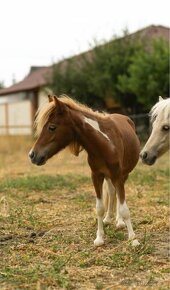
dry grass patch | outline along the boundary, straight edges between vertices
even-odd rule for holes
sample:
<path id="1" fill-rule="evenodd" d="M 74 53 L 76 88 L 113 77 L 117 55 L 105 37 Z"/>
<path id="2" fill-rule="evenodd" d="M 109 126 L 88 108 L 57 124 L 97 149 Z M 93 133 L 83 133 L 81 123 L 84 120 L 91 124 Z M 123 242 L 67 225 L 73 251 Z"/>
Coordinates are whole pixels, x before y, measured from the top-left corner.
<path id="1" fill-rule="evenodd" d="M 86 162 L 86 156 L 84 152 L 79 158 L 75 158 L 66 151 L 50 160 L 45 167 L 34 167 L 28 160 L 27 156 L 32 140 L 23 138 L 19 139 L 9 139 L 1 139 L 0 148 L 0 160 L 2 160 L 0 167 L 0 278 L 1 289 L 119 289 L 168 289 L 168 275 L 169 270 L 168 259 L 168 179 L 169 175 L 168 162 L 168 155 L 166 155 L 152 167 L 143 166 L 140 162 L 130 177 L 126 187 L 127 191 L 127 199 L 136 233 L 141 243 L 138 248 L 133 249 L 128 242 L 126 230 L 116 231 L 114 220 L 112 226 L 105 226 L 105 246 L 98 248 L 93 247 L 96 231 L 95 199 L 94 190 L 90 178 L 90 172 Z"/>

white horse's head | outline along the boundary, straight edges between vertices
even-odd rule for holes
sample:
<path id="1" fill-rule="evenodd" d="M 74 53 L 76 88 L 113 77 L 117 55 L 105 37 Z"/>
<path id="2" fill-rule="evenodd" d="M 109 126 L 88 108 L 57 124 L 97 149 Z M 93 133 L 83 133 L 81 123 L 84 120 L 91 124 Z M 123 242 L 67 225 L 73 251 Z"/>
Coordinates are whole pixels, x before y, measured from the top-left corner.
<path id="1" fill-rule="evenodd" d="M 154 106 L 151 110 L 150 114 L 152 126 L 152 132 L 148 140 L 140 154 L 142 161 L 148 165 L 150 165 L 154 164 L 157 158 L 158 158 L 167 151 L 168 151 L 170 143 L 170 98 L 166 99 L 159 97 L 159 102 L 154 105 Z"/>

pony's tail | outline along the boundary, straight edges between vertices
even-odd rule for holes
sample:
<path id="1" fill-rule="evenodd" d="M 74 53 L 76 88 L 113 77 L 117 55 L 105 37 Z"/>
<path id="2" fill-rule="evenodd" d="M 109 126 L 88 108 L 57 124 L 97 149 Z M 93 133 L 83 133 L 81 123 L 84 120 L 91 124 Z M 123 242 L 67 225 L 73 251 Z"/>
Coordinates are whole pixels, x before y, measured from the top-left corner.
<path id="1" fill-rule="evenodd" d="M 103 187 L 103 201 L 105 212 L 107 212 L 109 199 L 108 187 L 107 182 L 104 178 Z"/>
<path id="2" fill-rule="evenodd" d="M 112 195 L 113 205 L 112 203 L 113 211 L 117 210 L 116 209 L 116 195 L 115 190 L 111 182 L 111 180 L 108 180 L 104 179 L 103 186 L 103 201 L 105 212 L 107 212 L 109 203 L 109 199 L 110 199 Z"/>

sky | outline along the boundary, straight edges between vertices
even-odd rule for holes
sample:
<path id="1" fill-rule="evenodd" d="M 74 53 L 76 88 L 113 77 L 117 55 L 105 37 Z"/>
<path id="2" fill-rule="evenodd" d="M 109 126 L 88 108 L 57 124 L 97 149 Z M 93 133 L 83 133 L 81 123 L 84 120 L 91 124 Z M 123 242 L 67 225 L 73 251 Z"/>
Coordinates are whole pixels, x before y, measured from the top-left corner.
<path id="1" fill-rule="evenodd" d="M 124 29 L 127 28 L 129 32 L 134 32 L 147 26 L 152 25 L 157 25 L 170 26 L 169 7 L 168 0 L 99 0 L 0 0 L 0 36 L 1 40 L 0 45 L 0 81 L 6 86 L 12 85 L 13 80 L 18 81 L 22 80 L 29 72 L 31 66 L 47 66 L 73 55 L 78 54 L 89 49 L 94 42 L 94 39 L 101 41 L 111 39 L 114 35 L 121 36 Z"/>

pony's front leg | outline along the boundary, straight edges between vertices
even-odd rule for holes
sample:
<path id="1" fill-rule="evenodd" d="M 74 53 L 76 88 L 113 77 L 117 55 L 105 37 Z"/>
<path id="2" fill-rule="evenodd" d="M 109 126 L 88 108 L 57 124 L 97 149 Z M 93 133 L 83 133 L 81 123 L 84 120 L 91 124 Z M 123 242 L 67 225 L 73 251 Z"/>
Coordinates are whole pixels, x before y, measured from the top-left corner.
<path id="1" fill-rule="evenodd" d="M 103 199 L 102 190 L 102 186 L 104 178 L 105 177 L 101 174 L 97 174 L 93 172 L 92 173 L 92 178 L 94 186 L 96 193 L 96 210 L 98 223 L 98 227 L 96 239 L 94 241 L 94 245 L 96 246 L 100 246 L 104 244 L 104 240 L 103 239 L 104 235 L 103 224 L 104 208 Z"/>

